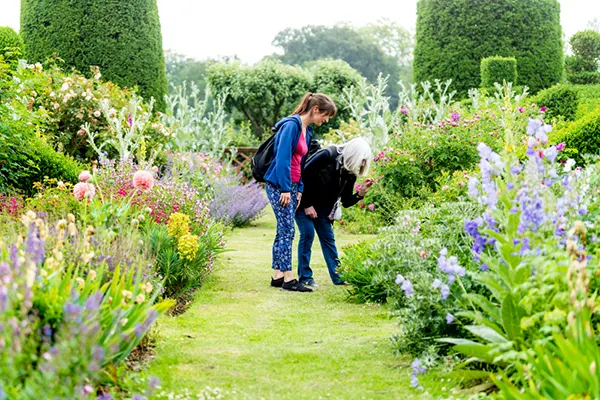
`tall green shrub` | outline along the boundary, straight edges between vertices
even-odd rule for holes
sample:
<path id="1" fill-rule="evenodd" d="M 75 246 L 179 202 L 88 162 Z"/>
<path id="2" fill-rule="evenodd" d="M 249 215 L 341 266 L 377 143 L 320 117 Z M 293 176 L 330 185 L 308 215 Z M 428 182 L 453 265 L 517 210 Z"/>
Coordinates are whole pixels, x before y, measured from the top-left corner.
<path id="1" fill-rule="evenodd" d="M 545 119 L 549 120 L 552 118 L 561 116 L 568 120 L 573 120 L 575 119 L 579 103 L 579 93 L 573 86 L 559 84 L 539 92 L 533 99 L 532 102 L 538 105 L 547 107 L 545 114 Z"/>
<path id="2" fill-rule="evenodd" d="M 599 108 L 578 120 L 573 122 L 563 129 L 559 131 L 551 137 L 553 142 L 564 142 L 568 149 L 576 150 L 576 155 L 574 156 L 579 166 L 583 161 L 582 156 L 587 154 L 600 155 L 600 108 Z"/>
<path id="3" fill-rule="evenodd" d="M 600 33 L 594 30 L 585 30 L 576 33 L 571 37 L 570 42 L 574 55 L 566 58 L 565 67 L 567 74 L 567 78 L 570 83 L 577 84 L 595 84 L 600 82 L 599 61 L 600 63 Z"/>
<path id="4" fill-rule="evenodd" d="M 9 27 L 0 27 L 0 52 L 6 48 L 17 48 L 22 50 L 24 46 L 23 40 L 19 34 Z"/>
<path id="5" fill-rule="evenodd" d="M 21 33 L 23 37 L 29 61 L 40 62 L 55 54 L 83 73 L 90 73 L 90 66 L 99 66 L 104 77 L 122 86 L 132 87 L 137 86 L 141 95 L 148 99 L 152 96 L 156 99 L 158 109 L 164 109 L 164 96 L 167 92 L 167 82 L 160 24 L 156 0 L 131 0 L 120 2 L 108 0 L 81 1 L 57 0 L 21 0 Z"/>
<path id="6" fill-rule="evenodd" d="M 536 92 L 560 81 L 563 73 L 563 53 L 560 20 L 560 8 L 558 0 L 498 0 L 494 1 L 474 0 L 419 0 L 417 7 L 417 25 L 415 55 L 413 67 L 415 82 L 452 79 L 454 88 L 460 96 L 466 97 L 468 89 L 480 87 L 480 60 L 486 57 L 497 55 L 516 58 L 518 76 L 517 85 L 528 86 L 531 92 Z"/>
<path id="7" fill-rule="evenodd" d="M 492 57 L 488 57 L 481 60 L 481 87 L 486 88 L 494 87 L 494 83 L 503 84 L 504 81 L 513 83 L 517 83 L 517 60 L 513 57 L 505 57 L 496 56 Z"/>

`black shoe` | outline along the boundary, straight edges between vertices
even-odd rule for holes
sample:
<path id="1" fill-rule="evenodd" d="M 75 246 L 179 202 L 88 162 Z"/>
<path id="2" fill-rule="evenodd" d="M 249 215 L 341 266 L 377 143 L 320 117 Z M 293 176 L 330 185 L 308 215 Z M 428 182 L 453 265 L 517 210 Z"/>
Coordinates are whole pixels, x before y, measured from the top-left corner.
<path id="1" fill-rule="evenodd" d="M 294 279 L 288 282 L 284 282 L 282 286 L 282 290 L 292 291 L 305 292 L 310 292 L 314 291 L 311 288 L 307 287 L 300 283 L 299 283 L 297 279 Z"/>
<path id="2" fill-rule="evenodd" d="M 271 283 L 269 284 L 273 287 L 277 287 L 281 288 L 284 282 L 284 277 L 280 277 L 282 278 L 275 279 L 271 278 Z"/>

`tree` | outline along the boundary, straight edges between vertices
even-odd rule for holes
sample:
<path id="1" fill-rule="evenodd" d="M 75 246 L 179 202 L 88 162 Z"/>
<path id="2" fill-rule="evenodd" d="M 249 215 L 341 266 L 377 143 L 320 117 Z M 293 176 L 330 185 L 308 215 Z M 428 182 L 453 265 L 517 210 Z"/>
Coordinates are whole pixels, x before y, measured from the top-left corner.
<path id="1" fill-rule="evenodd" d="M 344 90 L 352 86 L 358 87 L 364 79 L 361 74 L 344 61 L 340 60 L 318 60 L 305 65 L 311 76 L 311 91 L 317 93 L 324 93 L 330 96 L 334 101 L 338 108 L 338 112 L 335 118 L 331 119 L 328 123 L 320 127 L 315 127 L 315 132 L 318 134 L 326 133 L 330 128 L 336 129 L 340 127 L 340 121 L 348 121 L 351 117 L 350 111 L 342 107 L 342 98 Z"/>
<path id="2" fill-rule="evenodd" d="M 16 48 L 22 50 L 24 46 L 23 41 L 20 35 L 11 28 L 9 27 L 0 27 L 0 52 L 7 48 Z"/>
<path id="3" fill-rule="evenodd" d="M 600 59 L 600 32 L 589 29 L 578 32 L 571 37 L 570 44 L 574 55 L 566 58 L 565 63 L 565 67 L 567 74 L 567 78 L 571 83 L 580 84 L 594 84 L 600 82 L 600 74 L 598 70 Z"/>
<path id="4" fill-rule="evenodd" d="M 365 77 L 372 83 L 376 82 L 379 74 L 391 76 L 391 82 L 388 95 L 397 95 L 397 81 L 399 74 L 398 64 L 395 58 L 386 54 L 375 41 L 349 26 L 337 25 L 332 27 L 308 25 L 300 29 L 288 28 L 278 33 L 273 41 L 273 45 L 284 50 L 281 60 L 285 63 L 295 65 L 302 65 L 307 62 L 322 59 L 339 59 L 346 62 Z"/>
<path id="5" fill-rule="evenodd" d="M 162 45 L 162 37 L 156 0 L 131 0 L 116 3 L 111 0 L 21 0 L 21 32 L 29 60 L 33 62 L 42 62 L 55 54 L 84 74 L 90 74 L 90 66 L 99 66 L 104 78 L 123 86 L 137 87 L 141 95 L 148 99 L 154 96 L 158 109 L 164 109 L 164 96 L 167 92 L 167 83 Z"/>
<path id="6" fill-rule="evenodd" d="M 310 75 L 299 67 L 285 65 L 278 61 L 267 60 L 260 62 L 253 66 L 247 66 L 237 62 L 229 64 L 221 63 L 211 65 L 208 70 L 207 81 L 212 93 L 217 96 L 227 93 L 225 107 L 233 116 L 237 123 L 243 120 L 250 121 L 253 132 L 258 138 L 262 138 L 265 132 L 269 130 L 283 115 L 290 114 L 298 102 L 310 87 Z"/>
<path id="7" fill-rule="evenodd" d="M 363 35 L 376 43 L 383 50 L 385 54 L 396 59 L 399 75 L 395 78 L 390 76 L 390 79 L 395 86 L 395 79 L 409 84 L 412 80 L 412 67 L 414 48 L 414 34 L 401 26 L 397 22 L 384 18 L 376 22 L 361 28 L 359 30 Z"/>
<path id="8" fill-rule="evenodd" d="M 468 89 L 480 87 L 480 63 L 482 58 L 493 56 L 512 57 L 517 58 L 518 79 L 517 84 L 529 87 L 530 91 L 534 93 L 561 81 L 563 74 L 563 50 L 561 38 L 560 11 L 558 0 L 420 0 L 417 4 L 417 22 L 416 41 L 413 76 L 415 82 L 453 79 L 453 89 L 457 90 L 459 96 L 466 96 Z"/>

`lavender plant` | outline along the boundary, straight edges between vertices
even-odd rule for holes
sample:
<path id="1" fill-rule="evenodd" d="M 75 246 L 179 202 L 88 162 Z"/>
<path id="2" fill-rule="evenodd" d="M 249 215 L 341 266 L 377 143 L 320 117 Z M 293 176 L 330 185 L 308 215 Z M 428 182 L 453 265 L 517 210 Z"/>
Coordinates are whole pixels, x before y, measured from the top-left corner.
<path id="1" fill-rule="evenodd" d="M 222 181 L 214 183 L 213 190 L 213 195 L 210 205 L 210 210 L 211 216 L 217 220 L 234 227 L 240 227 L 249 224 L 261 216 L 268 202 L 264 194 L 264 190 L 254 181 L 243 185 L 238 183 L 233 185 Z"/>
<path id="2" fill-rule="evenodd" d="M 107 375 L 116 378 L 112 371 L 121 364 L 148 331 L 157 316 L 171 306 L 171 302 L 155 303 L 161 288 L 147 281 L 136 267 L 124 273 L 118 266 L 112 273 L 103 265 L 92 267 L 91 258 L 83 253 L 76 263 L 68 262 L 69 258 L 64 255 L 73 242 L 90 242 L 89 230 L 83 235 L 78 235 L 75 221 L 71 219 L 60 221 L 55 225 L 49 225 L 32 211 L 22 217 L 23 228 L 27 234 L 7 238 L 0 246 L 0 391 L 4 397 L 10 398 L 59 396 L 65 398 L 94 398 L 99 385 Z"/>

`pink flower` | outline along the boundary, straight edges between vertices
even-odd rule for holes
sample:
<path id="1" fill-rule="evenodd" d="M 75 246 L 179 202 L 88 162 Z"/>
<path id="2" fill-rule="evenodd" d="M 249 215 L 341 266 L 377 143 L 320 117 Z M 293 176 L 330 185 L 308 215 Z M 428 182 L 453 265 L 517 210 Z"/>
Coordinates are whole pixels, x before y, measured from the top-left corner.
<path id="1" fill-rule="evenodd" d="M 466 184 L 462 181 L 459 181 L 457 184 L 462 187 L 466 186 L 464 185 Z"/>
<path id="2" fill-rule="evenodd" d="M 144 190 L 151 190 L 154 185 L 155 181 L 152 173 L 148 171 L 140 170 L 134 174 L 133 179 L 133 186 L 136 188 L 140 188 Z"/>
<path id="3" fill-rule="evenodd" d="M 523 107 L 519 107 L 518 110 L 521 114 L 522 113 L 524 112 L 524 108 Z"/>
<path id="4" fill-rule="evenodd" d="M 442 187 L 443 192 L 444 191 L 449 189 L 449 186 L 446 185 Z"/>
<path id="5" fill-rule="evenodd" d="M 79 174 L 79 178 L 78 176 L 80 182 L 86 182 L 91 178 L 91 174 L 89 171 L 85 170 Z"/>
<path id="6" fill-rule="evenodd" d="M 361 189 L 361 185 L 357 184 L 356 184 L 354 188 L 355 188 L 356 191 L 359 191 Z"/>
<path id="7" fill-rule="evenodd" d="M 541 108 L 540 106 L 540 112 L 545 112 L 547 110 L 546 106 L 542 106 Z"/>
<path id="8" fill-rule="evenodd" d="M 96 190 L 93 184 L 85 182 L 79 182 L 74 186 L 73 193 L 74 197 L 78 200 L 82 200 L 84 198 L 90 198 L 90 199 L 95 196 Z"/>
<path id="9" fill-rule="evenodd" d="M 360 209 L 364 209 L 365 208 L 365 204 L 364 203 L 360 203 L 359 207 Z"/>
<path id="10" fill-rule="evenodd" d="M 369 210 L 372 211 L 373 211 L 375 207 L 374 204 L 369 204 L 368 207 Z"/>
<path id="11" fill-rule="evenodd" d="M 557 151 L 561 151 L 565 148 L 565 144 L 566 143 L 563 142 L 559 143 L 556 147 Z"/>

